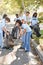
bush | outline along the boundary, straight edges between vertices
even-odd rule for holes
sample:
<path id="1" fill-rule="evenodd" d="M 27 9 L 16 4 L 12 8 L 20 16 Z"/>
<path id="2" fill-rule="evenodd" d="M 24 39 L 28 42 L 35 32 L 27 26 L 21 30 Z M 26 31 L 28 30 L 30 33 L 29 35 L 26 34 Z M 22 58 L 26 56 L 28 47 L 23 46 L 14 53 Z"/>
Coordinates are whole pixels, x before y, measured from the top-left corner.
<path id="1" fill-rule="evenodd" d="M 40 13 L 39 14 L 39 18 L 38 18 L 40 23 L 43 23 L 43 12 L 42 12 Z"/>

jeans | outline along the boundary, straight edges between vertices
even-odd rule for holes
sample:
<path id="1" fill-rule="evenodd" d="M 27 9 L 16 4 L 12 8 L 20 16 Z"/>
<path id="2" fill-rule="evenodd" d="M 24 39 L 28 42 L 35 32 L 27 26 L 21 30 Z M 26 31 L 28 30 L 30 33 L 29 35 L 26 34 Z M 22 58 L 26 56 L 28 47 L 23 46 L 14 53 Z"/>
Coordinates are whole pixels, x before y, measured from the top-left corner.
<path id="1" fill-rule="evenodd" d="M 3 46 L 3 33 L 0 33 L 0 45 L 2 49 Z"/>
<path id="2" fill-rule="evenodd" d="M 26 32 L 26 33 L 23 37 L 22 39 L 23 43 L 22 47 L 27 51 L 29 52 L 31 50 L 30 45 L 30 41 L 32 32 Z"/>
<path id="3" fill-rule="evenodd" d="M 5 36 L 5 32 L 3 30 L 3 38 Z"/>

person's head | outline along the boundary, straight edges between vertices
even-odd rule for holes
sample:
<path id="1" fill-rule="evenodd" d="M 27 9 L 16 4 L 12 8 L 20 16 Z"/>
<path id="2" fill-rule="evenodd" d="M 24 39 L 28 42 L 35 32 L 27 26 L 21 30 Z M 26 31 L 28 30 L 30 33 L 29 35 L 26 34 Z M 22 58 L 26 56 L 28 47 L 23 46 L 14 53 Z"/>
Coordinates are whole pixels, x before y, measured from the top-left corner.
<path id="1" fill-rule="evenodd" d="M 10 22 L 10 18 L 6 17 L 6 23 L 9 23 Z"/>
<path id="2" fill-rule="evenodd" d="M 22 24 L 21 20 L 17 20 L 16 22 L 16 26 L 18 26 L 18 27 L 22 26 Z"/>
<path id="3" fill-rule="evenodd" d="M 17 13 L 16 15 L 17 19 L 19 17 Z"/>
<path id="4" fill-rule="evenodd" d="M 7 14 L 5 14 L 4 13 L 3 18 L 6 18 L 7 16 Z"/>
<path id="5" fill-rule="evenodd" d="M 37 17 L 37 13 L 36 11 L 33 15 L 33 17 Z"/>
<path id="6" fill-rule="evenodd" d="M 21 21 L 23 24 L 26 23 L 26 18 L 23 16 L 21 20 Z"/>
<path id="7" fill-rule="evenodd" d="M 20 21 L 23 23 L 25 23 L 25 20 L 23 19 Z"/>
<path id="8" fill-rule="evenodd" d="M 26 16 L 29 16 L 30 12 L 27 11 L 26 14 Z"/>

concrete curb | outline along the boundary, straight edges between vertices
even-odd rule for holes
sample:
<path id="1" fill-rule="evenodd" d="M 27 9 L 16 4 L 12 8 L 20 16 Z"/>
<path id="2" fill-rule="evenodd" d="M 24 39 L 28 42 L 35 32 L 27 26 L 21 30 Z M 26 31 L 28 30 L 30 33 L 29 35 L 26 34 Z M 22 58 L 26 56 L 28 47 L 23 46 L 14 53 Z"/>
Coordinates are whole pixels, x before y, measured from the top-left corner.
<path id="1" fill-rule="evenodd" d="M 40 58 L 43 63 L 43 52 L 38 44 L 33 40 L 32 39 L 32 43 L 34 47 Z"/>

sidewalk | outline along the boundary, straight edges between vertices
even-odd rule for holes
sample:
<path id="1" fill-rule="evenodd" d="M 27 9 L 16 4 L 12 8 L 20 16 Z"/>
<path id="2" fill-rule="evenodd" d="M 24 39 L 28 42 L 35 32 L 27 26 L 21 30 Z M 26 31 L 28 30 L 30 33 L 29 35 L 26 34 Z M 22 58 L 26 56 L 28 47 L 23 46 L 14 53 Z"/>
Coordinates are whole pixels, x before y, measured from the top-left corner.
<path id="1" fill-rule="evenodd" d="M 16 45 L 14 46 L 14 50 L 3 50 L 3 51 L 0 51 L 0 65 L 42 65 L 40 64 L 41 61 L 39 60 L 38 56 L 36 55 L 36 53 L 34 49 L 33 48 L 31 52 L 34 53 L 35 55 L 32 54 L 31 56 L 29 56 L 29 53 L 24 52 L 24 50 L 21 50 L 19 49 L 21 45 L 20 44 L 19 45 Z M 33 56 L 32 55 L 33 55 Z"/>

